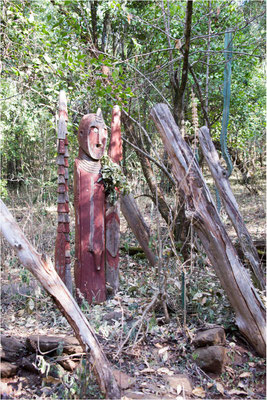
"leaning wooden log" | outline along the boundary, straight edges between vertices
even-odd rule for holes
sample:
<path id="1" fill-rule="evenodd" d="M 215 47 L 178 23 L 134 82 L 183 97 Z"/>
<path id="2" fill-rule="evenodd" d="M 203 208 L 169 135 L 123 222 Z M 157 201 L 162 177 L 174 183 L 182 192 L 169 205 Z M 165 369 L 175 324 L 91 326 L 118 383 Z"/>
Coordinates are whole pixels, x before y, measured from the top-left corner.
<path id="1" fill-rule="evenodd" d="M 198 131 L 199 141 L 204 156 L 212 175 L 226 211 L 231 221 L 238 236 L 242 250 L 246 258 L 249 262 L 258 284 L 263 291 L 265 288 L 265 279 L 261 268 L 261 264 L 259 256 L 241 215 L 227 176 L 227 172 L 220 163 L 218 154 L 212 141 L 208 129 L 204 126 Z"/>
<path id="2" fill-rule="evenodd" d="M 130 195 L 121 196 L 121 209 L 124 216 L 135 236 L 143 250 L 148 260 L 152 266 L 156 265 L 157 260 L 155 255 L 152 250 L 149 246 L 150 237 L 148 228 L 138 208 L 134 198 L 132 194 L 128 194 Z"/>
<path id="3" fill-rule="evenodd" d="M 172 162 L 172 172 L 177 183 L 177 187 L 182 197 L 184 198 L 186 207 L 186 216 L 192 221 L 194 229 L 202 243 L 209 258 L 236 314 L 236 322 L 240 330 L 260 356 L 264 356 L 266 351 L 266 344 L 265 340 L 266 323 L 265 308 L 256 290 L 253 285 L 245 268 L 240 262 L 236 251 L 221 221 L 208 188 L 203 178 L 200 170 L 196 162 L 192 151 L 183 139 L 171 113 L 165 104 L 158 104 L 151 110 L 151 116 L 155 123 L 159 131 L 168 154 Z"/>
<path id="4" fill-rule="evenodd" d="M 109 363 L 98 341 L 94 331 L 72 296 L 58 275 L 50 259 L 36 252 L 36 251 L 26 238 L 2 200 L 0 200 L 1 232 L 14 250 L 15 250 L 20 261 L 38 280 L 52 298 L 56 305 L 72 327 L 79 342 L 86 353 L 90 353 L 90 359 L 101 389 L 105 393 L 107 398 L 120 398 L 120 392 Z"/>

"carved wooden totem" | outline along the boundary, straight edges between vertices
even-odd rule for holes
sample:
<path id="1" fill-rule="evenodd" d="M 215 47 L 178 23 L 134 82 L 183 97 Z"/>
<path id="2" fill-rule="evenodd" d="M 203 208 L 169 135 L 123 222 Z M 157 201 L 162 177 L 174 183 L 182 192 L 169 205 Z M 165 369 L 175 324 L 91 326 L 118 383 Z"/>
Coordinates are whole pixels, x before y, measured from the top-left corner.
<path id="1" fill-rule="evenodd" d="M 75 232 L 75 280 L 78 297 L 83 297 L 89 302 L 103 302 L 106 298 L 106 281 L 115 293 L 118 288 L 119 240 L 119 204 L 112 206 L 106 202 L 103 182 L 101 178 L 101 165 L 100 161 L 105 151 L 107 139 L 107 130 L 100 108 L 96 114 L 89 114 L 84 116 L 81 121 L 78 132 L 79 156 L 75 161 L 74 172 L 74 198 L 76 227 Z M 114 107 L 109 154 L 112 159 L 117 162 L 121 159 L 121 153 L 120 112 L 118 107 Z"/>
<path id="2" fill-rule="evenodd" d="M 67 127 L 67 122 L 68 118 L 67 111 L 67 103 L 66 96 L 64 91 L 60 91 L 59 100 L 59 115 L 57 148 L 58 154 L 57 160 L 58 170 L 58 190 L 57 188 L 58 196 L 57 206 L 58 216 L 58 224 L 55 251 L 55 267 L 59 275 L 68 288 L 71 293 L 72 291 L 71 264 L 70 257 L 69 217 L 69 207 L 68 184 L 69 175 L 68 174 L 68 156 L 69 158 L 68 150 Z"/>

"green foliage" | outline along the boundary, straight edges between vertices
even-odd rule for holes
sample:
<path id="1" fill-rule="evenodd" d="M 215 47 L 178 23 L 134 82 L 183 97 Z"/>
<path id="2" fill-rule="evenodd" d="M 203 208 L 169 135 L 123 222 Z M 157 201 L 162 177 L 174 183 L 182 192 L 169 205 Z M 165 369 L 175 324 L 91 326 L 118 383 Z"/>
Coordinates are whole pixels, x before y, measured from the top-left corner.
<path id="1" fill-rule="evenodd" d="M 88 362 L 84 359 L 82 359 L 74 374 L 65 373 L 62 378 L 62 384 L 58 387 L 56 392 L 54 395 L 53 399 L 59 399 L 61 398 L 73 400 L 93 398 L 102 398 Z"/>
<path id="2" fill-rule="evenodd" d="M 100 178 L 104 183 L 106 193 L 108 197 L 110 204 L 114 205 L 118 199 L 120 194 L 123 195 L 129 194 L 130 188 L 125 176 L 122 171 L 121 167 L 117 164 L 112 161 L 109 156 L 104 156 L 101 160 L 102 167 L 101 168 L 101 173 L 102 177 Z"/>
<path id="3" fill-rule="evenodd" d="M 8 197 L 7 184 L 7 180 L 3 179 L 0 179 L 0 196 L 3 200 L 4 199 Z"/>
<path id="4" fill-rule="evenodd" d="M 171 74 L 176 73 L 178 79 L 181 72 L 181 57 L 178 42 L 183 40 L 186 2 L 123 1 L 107 0 L 96 3 L 95 43 L 92 42 L 93 23 L 90 4 L 78 1 L 54 1 L 44 0 L 27 1 L 10 0 L 3 3 L 2 12 L 2 60 L 1 107 L 3 137 L 1 142 L 3 178 L 10 182 L 25 182 L 26 177 L 43 177 L 38 181 L 49 181 L 56 176 L 54 160 L 56 150 L 55 115 L 59 89 L 67 90 L 70 113 L 69 133 L 71 166 L 78 147 L 73 138 L 82 114 L 101 106 L 105 114 L 110 114 L 110 107 L 116 103 L 123 107 L 130 107 L 131 113 L 150 132 L 154 144 L 158 138 L 148 118 L 149 110 L 156 102 L 168 101 L 172 107 L 174 99 Z M 208 1 L 194 1 L 190 55 L 190 61 L 205 98 L 207 47 L 207 30 L 209 15 L 211 19 L 210 62 L 209 75 L 209 115 L 212 125 L 212 136 L 218 138 L 221 128 L 221 115 L 223 103 L 222 89 L 224 65 L 223 47 L 225 29 L 234 30 L 233 39 L 234 53 L 230 107 L 229 140 L 232 147 L 247 152 L 253 142 L 258 155 L 262 152 L 265 128 L 265 73 L 263 65 L 265 36 L 264 1 L 227 2 L 223 0 L 211 1 L 211 14 Z M 191 121 L 190 93 L 192 85 L 197 95 L 194 79 L 189 73 L 188 89 L 185 94 L 185 112 L 187 121 Z M 200 125 L 204 123 L 204 118 L 198 103 Z M 144 138 L 144 143 L 150 152 L 151 147 Z"/>

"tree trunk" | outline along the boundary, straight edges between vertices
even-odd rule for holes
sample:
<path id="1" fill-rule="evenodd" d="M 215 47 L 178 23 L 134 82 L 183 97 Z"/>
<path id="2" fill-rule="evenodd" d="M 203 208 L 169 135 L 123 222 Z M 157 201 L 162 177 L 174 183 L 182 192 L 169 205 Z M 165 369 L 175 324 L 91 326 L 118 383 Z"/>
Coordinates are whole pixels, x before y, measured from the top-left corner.
<path id="1" fill-rule="evenodd" d="M 121 209 L 123 214 L 135 236 L 136 237 L 146 256 L 152 266 L 156 265 L 156 257 L 153 251 L 149 247 L 149 241 L 150 239 L 149 230 L 137 206 L 133 196 L 130 194 L 125 196 L 121 196 Z"/>
<path id="2" fill-rule="evenodd" d="M 209 72 L 210 60 L 210 56 L 211 36 L 211 15 L 212 5 L 211 0 L 209 0 L 209 9 L 208 16 L 209 14 L 208 27 L 208 34 L 207 53 L 207 57 L 206 74 L 206 78 L 205 97 L 205 104 L 206 112 L 208 115 L 209 111 Z M 207 128 L 209 125 L 209 121 L 205 120 Z"/>
<path id="3" fill-rule="evenodd" d="M 152 168 L 149 157 L 146 154 L 143 144 L 142 140 L 137 135 L 130 116 L 124 112 L 122 115 L 122 120 L 126 131 L 131 138 L 137 145 L 135 148 L 141 150 L 137 152 L 144 176 L 152 194 L 151 198 L 155 205 L 157 206 L 162 217 L 169 226 L 171 225 L 173 226 L 174 236 L 176 241 L 180 241 L 187 237 L 187 234 L 189 226 L 186 222 L 184 216 L 184 205 L 179 203 L 177 211 L 171 209 L 165 199 L 163 192 L 160 187 L 160 184 L 157 184 Z M 175 183 L 164 165 L 166 173 L 165 171 L 161 168 L 171 181 L 173 185 Z M 187 246 L 183 246 L 183 254 L 185 261 L 187 258 Z M 159 167 L 161 166 L 157 164 Z"/>
<path id="4" fill-rule="evenodd" d="M 208 188 L 203 178 L 200 170 L 194 158 L 192 151 L 183 139 L 170 111 L 165 104 L 158 104 L 152 109 L 151 116 L 155 123 L 160 133 L 165 146 L 172 161 L 173 168 L 172 170 L 177 183 L 180 195 L 184 197 L 186 205 L 186 215 L 193 223 L 194 228 L 200 239 L 222 285 L 236 314 L 236 322 L 240 330 L 255 349 L 259 355 L 264 356 L 266 351 L 265 335 L 266 327 L 266 322 L 265 309 L 261 300 L 256 290 L 252 284 L 247 271 L 240 262 L 236 251 L 221 221 Z"/>
<path id="5" fill-rule="evenodd" d="M 261 269 L 260 260 L 256 249 L 239 211 L 238 205 L 232 192 L 226 172 L 219 162 L 219 157 L 208 131 L 207 127 L 202 127 L 199 131 L 198 135 L 200 144 L 204 155 L 218 190 L 226 211 L 231 220 L 237 234 L 244 254 L 251 266 L 254 274 L 262 290 L 265 290 L 265 281 L 263 273 Z"/>
<path id="6" fill-rule="evenodd" d="M 177 120 L 177 124 L 184 130 L 184 98 L 188 75 L 189 59 L 189 49 L 190 45 L 191 29 L 193 9 L 193 0 L 187 0 L 186 13 L 186 17 L 184 34 L 185 40 L 184 48 L 181 49 L 183 56 L 183 63 L 181 81 L 180 85 L 176 78 L 176 86 L 174 106 L 174 110 L 175 116 Z"/>
<path id="7" fill-rule="evenodd" d="M 91 28 L 93 43 L 96 49 L 98 49 L 98 45 L 97 26 L 97 1 L 94 0 L 90 2 L 91 16 Z"/>
<path id="8" fill-rule="evenodd" d="M 2 200 L 0 200 L 1 212 L 0 210 L 1 220 L 1 231 L 3 235 L 17 254 L 20 261 L 37 279 L 43 286 L 72 327 L 78 340 L 85 352 L 90 352 L 90 359 L 100 386 L 101 390 L 105 393 L 107 398 L 120 398 L 120 391 L 114 377 L 108 360 L 103 352 L 92 328 L 72 296 L 58 275 L 50 260 L 43 255 L 41 256 L 33 247 L 26 238 Z"/>

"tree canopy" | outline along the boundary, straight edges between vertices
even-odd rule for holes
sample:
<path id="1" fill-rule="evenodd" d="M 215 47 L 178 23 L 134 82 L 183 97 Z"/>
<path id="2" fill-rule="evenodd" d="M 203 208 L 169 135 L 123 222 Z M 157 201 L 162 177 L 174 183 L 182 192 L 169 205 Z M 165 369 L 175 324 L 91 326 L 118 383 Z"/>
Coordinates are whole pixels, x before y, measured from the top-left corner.
<path id="1" fill-rule="evenodd" d="M 59 91 L 64 88 L 68 94 L 70 115 L 69 124 L 71 156 L 75 157 L 77 126 L 82 115 L 101 106 L 108 121 L 110 107 L 116 103 L 132 118 L 148 131 L 152 142 L 157 141 L 157 134 L 148 117 L 150 108 L 158 102 L 168 103 L 179 126 L 185 126 L 185 133 L 192 136 L 194 124 L 208 124 L 214 139 L 218 138 L 221 128 L 223 103 L 224 49 L 224 36 L 226 31 L 232 31 L 233 45 L 229 138 L 230 145 L 240 153 L 242 159 L 253 146 L 258 155 L 262 152 L 265 128 L 265 91 L 264 87 L 265 29 L 265 1 L 235 1 L 227 0 L 186 2 L 169 0 L 147 1 L 107 0 L 103 1 L 53 0 L 4 0 L 2 5 L 1 40 L 1 65 L 2 83 L 1 87 L 2 129 L 2 183 L 26 182 L 36 179 L 36 169 L 42 165 L 42 185 L 49 185 L 56 178 L 52 167 L 55 154 L 55 131 L 56 105 Z M 135 123 L 135 137 L 127 137 L 150 153 L 151 145 Z M 194 103 L 198 121 L 193 116 L 192 103 Z M 128 147 L 125 143 L 125 153 Z"/>

